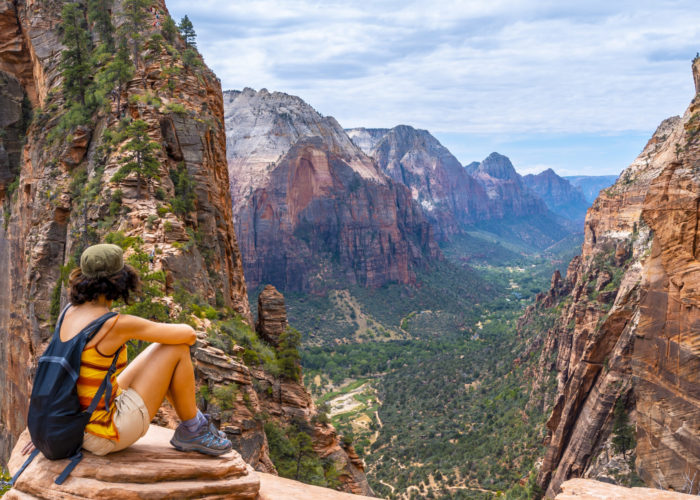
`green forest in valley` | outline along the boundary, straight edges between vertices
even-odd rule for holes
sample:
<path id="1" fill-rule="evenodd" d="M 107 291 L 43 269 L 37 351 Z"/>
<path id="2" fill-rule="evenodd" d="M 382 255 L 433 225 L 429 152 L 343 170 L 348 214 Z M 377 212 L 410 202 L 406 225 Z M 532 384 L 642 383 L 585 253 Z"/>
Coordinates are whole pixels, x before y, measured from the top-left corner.
<path id="1" fill-rule="evenodd" d="M 290 324 L 304 333 L 301 351 L 305 385 L 345 439 L 352 442 L 366 462 L 368 479 L 376 494 L 386 498 L 491 498 L 500 492 L 510 498 L 531 498 L 537 493 L 531 475 L 535 459 L 542 453 L 548 394 L 556 388 L 553 375 L 543 386 L 539 404 L 528 404 L 531 396 L 528 373 L 539 358 L 539 350 L 527 351 L 531 337 L 546 330 L 558 313 L 557 307 L 536 317 L 535 322 L 518 331 L 517 321 L 538 292 L 547 290 L 555 268 L 564 271 L 569 260 L 580 246 L 579 238 L 570 238 L 548 251 L 538 251 L 481 229 L 461 236 L 442 248 L 445 259 L 419 273 L 415 287 L 390 284 L 375 290 L 356 287 L 328 291 L 324 294 L 286 294 Z"/>

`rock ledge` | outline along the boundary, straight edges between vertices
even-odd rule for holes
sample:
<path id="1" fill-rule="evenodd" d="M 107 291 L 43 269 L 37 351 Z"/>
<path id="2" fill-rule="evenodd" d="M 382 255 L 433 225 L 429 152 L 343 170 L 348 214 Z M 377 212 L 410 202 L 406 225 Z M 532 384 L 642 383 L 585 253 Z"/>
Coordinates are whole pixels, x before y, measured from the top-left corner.
<path id="1" fill-rule="evenodd" d="M 102 457 L 86 452 L 82 461 L 62 485 L 55 485 L 54 480 L 67 464 L 68 460 L 50 461 L 40 454 L 19 478 L 14 488 L 3 497 L 8 500 L 97 498 L 144 499 L 196 498 L 209 499 L 256 499 L 260 486 L 260 478 L 243 460 L 235 450 L 220 457 L 211 457 L 196 453 L 180 453 L 168 444 L 174 431 L 152 425 L 146 435 L 135 444 L 125 450 Z M 13 473 L 22 465 L 24 458 L 19 452 L 29 438 L 28 432 L 24 431 L 14 449 L 8 465 L 9 471 Z"/>
<path id="2" fill-rule="evenodd" d="M 598 481 L 586 479 L 571 479 L 562 484 L 562 492 L 555 497 L 555 500 L 672 500 L 688 500 L 698 497 L 675 492 L 640 487 L 628 488 Z"/>

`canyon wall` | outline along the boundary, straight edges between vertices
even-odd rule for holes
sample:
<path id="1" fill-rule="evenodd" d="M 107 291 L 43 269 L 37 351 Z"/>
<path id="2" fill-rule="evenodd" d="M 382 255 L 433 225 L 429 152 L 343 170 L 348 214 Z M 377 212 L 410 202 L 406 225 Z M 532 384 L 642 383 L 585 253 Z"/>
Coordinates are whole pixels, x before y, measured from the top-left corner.
<path id="1" fill-rule="evenodd" d="M 446 240 L 460 231 L 463 226 L 488 218 L 491 207 L 484 188 L 465 170 L 457 159 L 434 137 L 427 130 L 419 130 L 403 124 L 391 129 L 349 129 L 348 134 L 352 140 L 377 162 L 378 166 L 393 180 L 406 186 L 410 189 L 413 198 L 421 207 L 434 228 L 438 239 Z"/>
<path id="2" fill-rule="evenodd" d="M 247 281 L 252 286 L 271 283 L 285 290 L 307 290 L 326 287 L 335 282 L 373 287 L 389 282 L 415 283 L 415 270 L 440 255 L 430 226 L 404 186 L 394 182 L 380 171 L 372 160 L 355 145 L 333 117 L 323 117 L 300 99 L 283 93 L 246 90 L 225 92 L 229 171 L 236 229 L 239 239 Z"/>
<path id="3" fill-rule="evenodd" d="M 614 480 L 631 456 L 630 474 L 635 471 L 647 485 L 694 494 L 698 493 L 697 475 L 700 471 L 700 401 L 697 393 L 700 360 L 698 322 L 698 211 L 700 191 L 697 174 L 700 164 L 700 100 L 697 95 L 684 115 L 663 121 L 637 159 L 621 175 L 612 187 L 603 190 L 587 214 L 582 254 L 571 262 L 565 280 L 555 280 L 549 293 L 540 297 L 538 302 L 561 311 L 555 326 L 543 336 L 540 363 L 540 381 L 554 370 L 558 385 L 548 425 L 547 448 L 537 481 L 550 498 L 558 493 L 564 481 L 574 476 Z M 627 418 L 633 428 L 633 442 L 620 441 L 621 424 Z M 697 81 L 700 64 L 696 59 L 692 68 Z"/>
<path id="4" fill-rule="evenodd" d="M 166 146 L 156 153 L 160 167 L 159 178 L 137 197 L 133 176 L 116 185 L 109 181 L 122 160 L 119 146 L 108 152 L 103 146 L 105 131 L 117 129 L 119 116 L 112 100 L 112 109 L 99 110 L 89 124 L 55 140 L 49 136 L 66 106 L 61 92 L 60 4 L 29 1 L 0 2 L 1 41 L 0 46 L 0 68 L 3 87 L 1 127 L 21 116 L 21 106 L 34 106 L 34 118 L 23 138 L 21 156 L 11 133 L 4 136 L 5 161 L 0 160 L 0 196 L 5 220 L 0 232 L 0 334 L 3 396 L 0 402 L 2 456 L 5 460 L 13 443 L 24 425 L 34 363 L 51 333 L 51 327 L 61 295 L 61 270 L 83 243 L 96 242 L 110 232 L 121 231 L 128 236 L 140 236 L 145 253 L 156 249 L 153 267 L 162 270 L 166 278 L 163 292 L 172 292 L 176 283 L 186 283 L 186 288 L 213 302 L 218 290 L 220 302 L 244 316 L 250 316 L 240 256 L 233 229 L 227 184 L 221 91 L 217 77 L 206 68 L 190 69 L 162 48 L 146 47 L 147 55 L 120 97 L 128 116 L 146 121 L 150 139 Z M 182 163 L 195 186 L 194 209 L 180 217 L 167 210 L 158 212 L 157 188 L 172 198 L 175 188 L 167 172 Z M 183 71 L 170 90 L 161 75 L 163 68 L 176 66 Z M 97 192 L 89 204 L 78 198 L 78 191 L 89 181 Z M 116 214 L 108 215 L 115 188 L 122 189 L 122 207 Z M 188 239 L 186 229 L 207 235 L 199 244 L 182 249 Z M 147 94 L 159 97 L 161 107 L 139 98 Z M 168 112 L 168 105 L 182 105 L 182 113 Z M 156 2 L 154 7 L 167 16 L 164 4 Z"/>
<path id="5" fill-rule="evenodd" d="M 439 241 L 448 241 L 458 234 L 478 226 L 542 250 L 570 233 L 579 231 L 582 220 L 581 207 L 584 214 L 588 204 L 578 208 L 578 220 L 556 203 L 548 204 L 553 199 L 561 196 L 558 191 L 568 182 L 555 175 L 553 180 L 546 172 L 537 177 L 531 187 L 527 179 L 519 175 L 508 158 L 495 152 L 481 162 L 474 162 L 464 167 L 430 132 L 403 125 L 390 129 L 373 129 L 359 128 L 346 130 L 353 141 L 376 161 L 378 167 L 395 181 L 405 185 L 431 224 Z"/>

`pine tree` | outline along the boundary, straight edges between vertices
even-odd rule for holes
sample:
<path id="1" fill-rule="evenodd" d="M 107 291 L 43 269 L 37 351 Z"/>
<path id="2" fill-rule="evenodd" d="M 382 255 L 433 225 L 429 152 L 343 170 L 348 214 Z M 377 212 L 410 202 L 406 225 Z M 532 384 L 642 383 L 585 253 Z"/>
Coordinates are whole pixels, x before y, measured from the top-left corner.
<path id="1" fill-rule="evenodd" d="M 137 176 L 137 198 L 140 199 L 141 187 L 141 178 L 150 179 L 158 178 L 159 168 L 159 163 L 154 153 L 161 147 L 158 143 L 152 141 L 148 135 L 148 126 L 146 122 L 142 120 L 134 120 L 126 127 L 125 132 L 130 139 L 122 149 L 130 153 L 127 158 L 128 161 L 116 172 L 112 178 L 112 182 L 119 182 L 132 172 L 136 172 Z"/>
<path id="2" fill-rule="evenodd" d="M 90 63 L 92 46 L 84 11 L 78 3 L 65 3 L 62 10 L 62 20 L 63 32 L 62 43 L 66 48 L 62 53 L 61 68 L 64 79 L 63 84 L 64 93 L 67 100 L 79 103 L 83 107 L 85 107 L 87 90 L 90 83 L 93 69 Z"/>
<path id="3" fill-rule="evenodd" d="M 171 169 L 169 174 L 174 186 L 175 196 L 171 203 L 174 213 L 182 215 L 189 213 L 195 210 L 195 203 L 196 197 L 195 188 L 195 184 L 190 177 L 184 162 L 181 162 L 176 169 Z"/>
<path id="4" fill-rule="evenodd" d="M 282 375 L 292 380 L 299 381 L 301 376 L 300 359 L 300 355 L 298 350 L 301 340 L 301 334 L 295 329 L 288 327 L 280 336 L 280 342 L 277 353 L 279 369 Z"/>
<path id="5" fill-rule="evenodd" d="M 88 20 L 94 24 L 95 30 L 99 35 L 100 41 L 105 44 L 107 51 L 114 51 L 114 27 L 111 20 L 110 12 L 112 5 L 112 0 L 88 0 L 87 8 Z"/>
<path id="6" fill-rule="evenodd" d="M 121 95 L 124 90 L 125 85 L 133 78 L 134 69 L 129 57 L 129 53 L 126 41 L 122 39 L 114 57 L 99 74 L 100 83 L 103 88 L 108 89 L 107 92 L 112 90 L 116 85 L 116 111 L 118 116 L 121 116 Z"/>
<path id="7" fill-rule="evenodd" d="M 181 20 L 178 27 L 181 35 L 187 47 L 191 47 L 196 48 L 196 34 L 192 23 L 186 14 Z"/>
<path id="8" fill-rule="evenodd" d="M 624 458 L 627 458 L 625 454 L 636 446 L 636 442 L 635 427 L 628 423 L 628 417 L 624 398 L 621 397 L 616 401 L 613 414 L 614 416 L 612 432 L 613 436 L 612 440 L 613 448 L 617 453 L 622 453 Z"/>
<path id="9" fill-rule="evenodd" d="M 196 50 L 190 47 L 185 50 L 182 55 L 183 64 L 185 68 L 196 67 L 200 66 L 201 64 L 198 54 Z"/>
<path id="10" fill-rule="evenodd" d="M 131 47 L 132 56 L 135 67 L 139 68 L 140 60 L 140 55 L 143 39 L 142 31 L 146 28 L 147 10 L 150 5 L 149 0 L 124 0 L 123 5 L 123 11 L 125 20 L 120 29 L 120 33 L 128 42 Z"/>

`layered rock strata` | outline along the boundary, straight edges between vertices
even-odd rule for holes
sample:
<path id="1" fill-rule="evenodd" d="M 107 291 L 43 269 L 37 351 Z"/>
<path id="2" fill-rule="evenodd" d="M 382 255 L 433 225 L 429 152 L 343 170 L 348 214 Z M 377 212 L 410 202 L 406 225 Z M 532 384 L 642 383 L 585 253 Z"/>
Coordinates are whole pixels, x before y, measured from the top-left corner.
<path id="1" fill-rule="evenodd" d="M 546 214 L 548 210 L 544 201 L 528 188 L 521 177 L 516 171 L 508 157 L 494 152 L 485 159 L 474 169 L 472 176 L 485 188 L 488 198 L 493 201 L 493 213 L 490 214 L 490 218 L 497 219 L 509 216 L 536 215 Z"/>
<path id="2" fill-rule="evenodd" d="M 287 318 L 284 297 L 273 285 L 267 285 L 258 296 L 258 318 L 256 324 L 256 330 L 259 336 L 275 347 L 279 346 L 280 337 L 287 327 Z"/>
<path id="3" fill-rule="evenodd" d="M 699 185 L 696 174 L 700 164 L 700 100 L 696 97 L 683 117 L 664 120 L 639 156 L 611 187 L 603 191 L 587 214 L 582 255 L 571 262 L 563 288 L 571 291 L 559 299 L 561 317 L 545 338 L 540 367 L 545 372 L 556 369 L 558 389 L 549 422 L 548 447 L 537 479 L 549 498 L 555 496 L 566 479 L 602 474 L 600 455 L 613 438 L 614 406 L 623 407 L 636 430 L 636 445 L 632 450 L 637 474 L 650 486 L 696 494 L 699 486 L 692 478 L 700 476 L 700 405 L 697 393 L 700 357 L 696 347 L 698 336 L 697 254 Z M 693 71 L 698 74 L 700 63 L 694 62 Z"/>
<path id="4" fill-rule="evenodd" d="M 415 269 L 439 254 L 431 228 L 406 188 L 386 177 L 352 141 L 332 117 L 323 117 L 299 98 L 281 93 L 246 89 L 241 92 L 231 91 L 225 93 L 228 157 L 235 222 L 243 256 L 246 278 L 251 286 L 269 283 L 286 290 L 308 290 L 317 285 L 322 287 L 331 281 L 375 287 L 391 281 L 407 284 L 415 282 Z"/>
<path id="5" fill-rule="evenodd" d="M 100 241 L 109 231 L 142 238 L 142 251 L 153 254 L 152 270 L 164 271 L 163 293 L 170 294 L 179 285 L 213 303 L 229 306 L 251 321 L 241 263 L 232 222 L 225 151 L 222 98 L 218 78 L 204 66 L 185 67 L 176 52 L 185 48 L 181 40 L 172 54 L 161 46 L 145 43 L 143 57 L 119 99 L 126 107 L 117 111 L 115 99 L 109 101 L 113 109 L 99 109 L 87 126 L 73 130 L 65 139 L 51 140 L 50 134 L 65 111 L 61 88 L 60 53 L 61 3 L 0 2 L 0 22 L 3 26 L 0 44 L 0 70 L 14 78 L 38 109 L 28 129 L 12 196 L 0 189 L 5 221 L 0 228 L 0 358 L 0 383 L 4 396 L 0 402 L 0 454 L 6 460 L 13 443 L 24 426 L 34 364 L 47 339 L 62 295 L 61 268 L 87 243 Z M 138 190 L 133 173 L 117 185 L 109 181 L 124 161 L 123 142 L 107 147 L 105 136 L 117 130 L 120 112 L 146 122 L 149 139 L 163 147 L 155 152 L 160 167 L 156 180 Z M 194 188 L 193 209 L 185 214 L 175 215 L 164 200 L 173 199 L 176 189 L 168 172 L 182 165 Z M 162 68 L 178 68 L 180 73 L 168 83 Z M 110 210 L 116 188 L 121 189 L 121 204 Z M 163 2 L 156 1 L 153 6 L 163 16 L 168 15 Z M 142 39 L 148 40 L 153 30 L 149 22 Z M 96 190 L 90 196 L 82 191 L 86 183 Z M 19 93 L 13 93 L 15 116 Z"/>
<path id="6" fill-rule="evenodd" d="M 572 224 L 566 219 L 557 217 L 558 212 L 550 210 L 540 195 L 534 191 L 516 171 L 508 158 L 495 152 L 481 162 L 474 162 L 464 167 L 430 132 L 403 125 L 390 129 L 371 129 L 359 128 L 346 130 L 353 141 L 377 162 L 378 167 L 395 181 L 406 185 L 434 229 L 437 238 L 442 241 L 450 240 L 455 235 L 476 225 L 483 225 L 508 237 L 514 237 L 538 248 L 549 246 L 581 226 Z M 542 195 L 549 196 L 547 189 L 553 190 L 552 186 L 543 186 Z"/>

